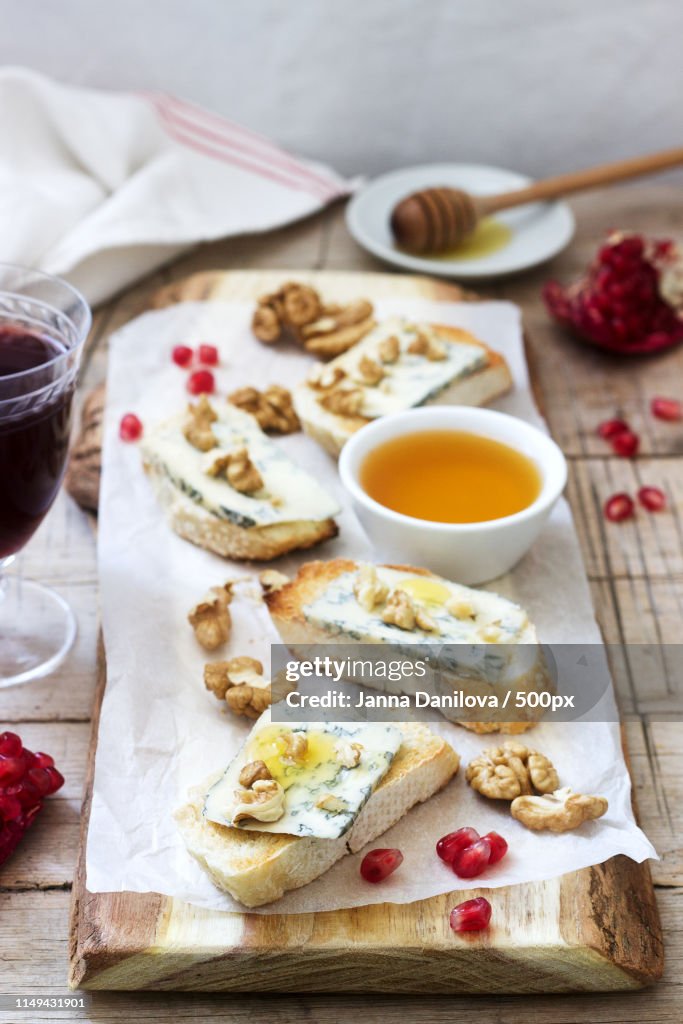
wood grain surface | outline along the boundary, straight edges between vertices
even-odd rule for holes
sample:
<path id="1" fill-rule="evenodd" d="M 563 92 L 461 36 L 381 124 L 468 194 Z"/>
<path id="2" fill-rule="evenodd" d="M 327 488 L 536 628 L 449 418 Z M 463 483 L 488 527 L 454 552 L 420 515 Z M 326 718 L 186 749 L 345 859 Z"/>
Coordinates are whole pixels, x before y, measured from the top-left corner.
<path id="1" fill-rule="evenodd" d="M 524 310 L 537 389 L 553 432 L 571 460 L 571 499 L 601 625 L 608 644 L 678 643 L 683 595 L 683 532 L 676 527 L 683 490 L 683 436 L 679 428 L 650 419 L 646 410 L 651 395 L 678 393 L 683 375 L 683 349 L 637 362 L 620 361 L 576 344 L 550 323 L 539 300 L 540 286 L 550 276 L 567 279 L 583 268 L 605 231 L 617 225 L 658 235 L 683 234 L 683 197 L 674 186 L 649 185 L 617 189 L 576 200 L 577 237 L 568 250 L 544 268 L 482 289 L 487 296 L 518 301 Z M 666 963 L 663 981 L 647 991 L 600 995 L 515 997 L 361 996 L 223 996 L 158 993 L 92 993 L 92 1006 L 73 1017 L 104 1022 L 209 1020 L 275 1024 L 298 1020 L 390 1022 L 399 1017 L 421 1024 L 462 1019 L 490 1024 L 572 1024 L 580 1019 L 601 1024 L 680 1021 L 683 1014 L 683 757 L 680 720 L 657 710 L 664 692 L 680 697 L 680 682 L 662 665 L 636 675 L 626 656 L 616 673 L 641 821 L 661 855 L 651 866 L 665 938 Z M 1 992 L 63 995 L 66 991 L 68 907 L 78 840 L 82 782 L 85 775 L 96 664 L 97 624 L 94 537 L 86 517 L 64 493 L 17 563 L 16 570 L 54 585 L 70 600 L 79 618 L 79 638 L 68 660 L 51 679 L 0 694 L 0 718 L 20 732 L 29 746 L 50 750 L 65 769 L 67 785 L 49 804 L 18 854 L 0 869 L 4 971 L 0 973 Z M 107 335 L 144 309 L 157 288 L 200 270 L 240 268 L 384 269 L 348 238 L 339 206 L 301 224 L 271 234 L 204 246 L 97 311 L 87 350 L 83 381 L 84 393 L 105 378 Z M 640 518 L 631 527 L 606 530 L 600 516 L 600 502 L 626 474 L 649 483 L 665 482 L 676 500 L 674 517 L 651 524 Z M 624 414 L 642 431 L 642 455 L 634 466 L 611 458 L 593 432 L 600 417 Z M 31 1019 L 52 1021 L 53 1012 L 35 1010 Z"/>

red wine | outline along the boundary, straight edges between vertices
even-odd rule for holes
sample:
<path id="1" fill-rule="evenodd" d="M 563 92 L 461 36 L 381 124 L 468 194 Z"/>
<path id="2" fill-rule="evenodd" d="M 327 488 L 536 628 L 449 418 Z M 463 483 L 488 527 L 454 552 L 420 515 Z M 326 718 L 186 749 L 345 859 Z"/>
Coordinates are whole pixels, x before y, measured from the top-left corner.
<path id="1" fill-rule="evenodd" d="M 15 553 L 27 542 L 53 503 L 63 476 L 68 448 L 72 397 L 75 383 L 73 374 L 66 372 L 60 384 L 49 364 L 67 351 L 64 344 L 51 338 L 29 332 L 18 326 L 0 324 L 0 560 Z M 46 370 L 21 377 L 11 378 L 25 371 L 35 371 L 44 366 Z"/>

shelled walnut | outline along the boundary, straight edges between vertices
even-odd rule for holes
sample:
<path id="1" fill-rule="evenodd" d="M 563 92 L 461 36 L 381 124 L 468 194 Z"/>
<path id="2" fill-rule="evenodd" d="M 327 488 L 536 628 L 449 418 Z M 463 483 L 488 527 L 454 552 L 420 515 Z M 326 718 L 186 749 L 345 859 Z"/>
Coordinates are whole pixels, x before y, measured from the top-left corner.
<path id="1" fill-rule="evenodd" d="M 402 590 L 396 589 L 390 593 L 382 615 L 382 621 L 390 625 L 394 625 L 404 630 L 409 631 L 418 628 L 427 632 L 439 632 L 438 625 L 422 606 L 416 603 L 409 594 Z"/>
<path id="2" fill-rule="evenodd" d="M 370 564 L 361 566 L 353 585 L 353 592 L 359 604 L 365 611 L 372 612 L 376 605 L 381 604 L 386 600 L 390 587 L 379 578 L 376 567 Z"/>
<path id="3" fill-rule="evenodd" d="M 474 790 L 491 799 L 512 800 L 522 795 L 529 795 L 536 791 L 540 793 L 549 793 L 559 788 L 559 780 L 555 768 L 546 756 L 514 741 L 508 741 L 501 747 L 486 749 L 470 762 L 466 770 L 466 779 Z"/>
<path id="4" fill-rule="evenodd" d="M 235 805 L 232 812 L 232 823 L 237 824 L 243 820 L 251 819 L 263 822 L 274 822 L 283 816 L 284 812 L 285 793 L 283 787 L 275 780 L 271 778 L 254 781 L 252 788 L 236 790 L 234 795 L 235 799 Z"/>
<path id="5" fill-rule="evenodd" d="M 248 656 L 239 656 L 226 661 L 209 663 L 204 667 L 204 681 L 206 688 L 219 699 L 225 701 L 230 710 L 237 714 L 253 719 L 258 718 L 272 703 L 271 687 L 263 675 L 263 666 L 261 662 Z"/>
<path id="6" fill-rule="evenodd" d="M 279 290 L 259 298 L 252 320 L 252 329 L 257 338 L 267 344 L 288 340 L 292 340 L 300 344 L 310 352 L 324 358 L 331 358 L 345 351 L 367 334 L 375 324 L 372 304 L 364 299 L 357 300 L 346 305 L 324 304 L 318 292 L 309 285 L 296 282 L 286 282 Z"/>
<path id="7" fill-rule="evenodd" d="M 416 336 L 409 344 L 407 348 L 408 353 L 424 356 L 430 361 L 440 361 L 445 359 L 447 354 L 445 345 L 436 338 L 426 333 L 418 328 Z"/>
<path id="8" fill-rule="evenodd" d="M 338 415 L 355 416 L 359 414 L 363 403 L 364 395 L 362 388 L 341 388 L 341 387 L 323 394 L 318 400 L 319 404 L 325 409 Z"/>
<path id="9" fill-rule="evenodd" d="M 214 650 L 228 640 L 231 632 L 231 615 L 228 607 L 232 599 L 232 583 L 228 582 L 224 586 L 213 587 L 201 601 L 191 609 L 188 615 L 188 620 L 194 631 L 197 641 L 207 650 Z"/>
<path id="10" fill-rule="evenodd" d="M 577 828 L 586 821 L 596 819 L 604 815 L 608 808 L 608 802 L 606 798 L 598 796 L 573 793 L 569 786 L 544 795 L 522 795 L 513 800 L 511 806 L 512 816 L 521 823 L 532 830 L 545 830 L 557 833 L 562 833 Z"/>
<path id="11" fill-rule="evenodd" d="M 245 764 L 239 775 L 239 781 L 240 785 L 247 789 L 251 788 L 254 782 L 262 780 L 267 780 L 273 778 L 264 761 L 258 760 Z"/>
<path id="12" fill-rule="evenodd" d="M 227 398 L 230 403 L 255 417 L 263 431 L 281 434 L 288 434 L 300 430 L 300 422 L 294 408 L 290 391 L 278 385 L 270 385 L 263 392 L 254 387 L 242 387 L 231 393 Z"/>
<path id="13" fill-rule="evenodd" d="M 264 486 L 264 481 L 259 471 L 252 461 L 246 448 L 241 448 L 229 453 L 216 453 L 215 457 L 208 460 L 205 472 L 212 477 L 225 476 L 229 484 L 240 493 L 253 494 L 261 490 Z"/>
<path id="14" fill-rule="evenodd" d="M 363 383 L 369 386 L 375 386 L 384 378 L 385 372 L 382 366 L 373 359 L 364 354 L 359 361 L 357 369 L 358 375 Z"/>
<path id="15" fill-rule="evenodd" d="M 289 583 L 290 581 L 289 577 L 283 573 L 273 569 L 262 570 L 258 577 L 260 582 L 263 594 L 273 593 Z"/>
<path id="16" fill-rule="evenodd" d="M 187 441 L 201 452 L 206 452 L 217 446 L 218 443 L 211 426 L 217 419 L 217 415 L 208 400 L 206 395 L 202 394 L 197 403 L 188 405 L 186 418 L 183 427 L 183 434 Z"/>

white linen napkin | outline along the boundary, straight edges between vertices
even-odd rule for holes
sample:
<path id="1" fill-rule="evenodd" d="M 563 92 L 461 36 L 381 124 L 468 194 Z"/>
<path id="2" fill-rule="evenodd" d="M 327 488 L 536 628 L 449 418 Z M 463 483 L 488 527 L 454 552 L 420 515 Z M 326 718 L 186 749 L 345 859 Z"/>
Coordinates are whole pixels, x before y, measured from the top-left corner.
<path id="1" fill-rule="evenodd" d="M 354 185 L 323 165 L 292 156 L 267 139 L 239 125 L 169 95 L 113 93 L 65 86 L 27 69 L 7 68 L 0 70 L 0 261 L 29 265 L 68 278 L 94 305 L 198 242 L 245 233 L 266 231 L 312 213 L 337 197 L 350 193 Z"/>

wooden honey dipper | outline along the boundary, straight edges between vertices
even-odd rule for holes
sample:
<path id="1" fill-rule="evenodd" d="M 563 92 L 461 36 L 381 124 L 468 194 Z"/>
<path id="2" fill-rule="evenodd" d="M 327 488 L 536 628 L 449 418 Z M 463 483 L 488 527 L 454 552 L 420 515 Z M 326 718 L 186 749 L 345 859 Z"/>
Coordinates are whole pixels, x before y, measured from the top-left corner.
<path id="1" fill-rule="evenodd" d="M 401 200 L 393 209 L 390 223 L 395 240 L 401 248 L 413 253 L 438 253 L 454 248 L 472 233 L 482 218 L 496 212 L 536 201 L 552 199 L 583 190 L 652 173 L 683 164 L 683 147 L 650 155 L 615 162 L 542 180 L 524 188 L 495 195 L 473 196 L 462 190 L 448 187 L 437 187 L 420 190 Z"/>

